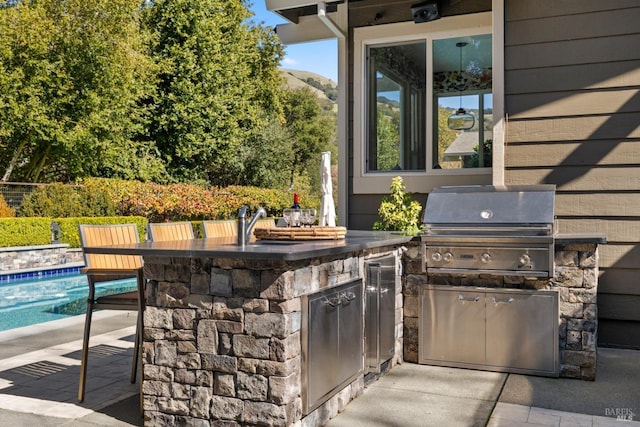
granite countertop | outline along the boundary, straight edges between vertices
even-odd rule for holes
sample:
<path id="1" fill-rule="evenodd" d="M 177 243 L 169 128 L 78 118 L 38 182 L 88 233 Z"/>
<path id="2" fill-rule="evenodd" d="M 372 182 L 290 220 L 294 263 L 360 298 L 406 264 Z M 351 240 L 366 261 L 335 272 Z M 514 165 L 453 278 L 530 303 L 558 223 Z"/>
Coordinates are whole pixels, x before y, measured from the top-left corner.
<path id="1" fill-rule="evenodd" d="M 563 244 L 574 243 L 602 244 L 606 244 L 607 240 L 605 235 L 601 233 L 561 233 L 555 236 L 555 242 Z"/>
<path id="2" fill-rule="evenodd" d="M 325 256 L 331 256 L 349 252 L 386 246 L 403 245 L 410 241 L 412 237 L 393 232 L 348 230 L 345 239 L 331 240 L 290 241 L 270 240 L 262 240 L 249 242 L 244 248 L 237 246 L 234 238 L 221 238 L 158 242 L 146 242 L 134 244 L 84 248 L 85 253 L 136 255 L 166 257 L 233 258 L 255 260 L 275 260 L 294 261 Z"/>

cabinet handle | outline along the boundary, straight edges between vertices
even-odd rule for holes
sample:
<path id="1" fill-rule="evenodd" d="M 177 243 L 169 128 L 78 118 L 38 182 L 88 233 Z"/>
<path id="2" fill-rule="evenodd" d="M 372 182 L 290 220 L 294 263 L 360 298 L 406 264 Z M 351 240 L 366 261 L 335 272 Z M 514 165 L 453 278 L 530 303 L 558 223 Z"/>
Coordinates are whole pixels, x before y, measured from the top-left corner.
<path id="1" fill-rule="evenodd" d="M 463 296 L 464 295 L 459 295 L 458 299 L 459 301 L 468 302 L 476 302 L 480 301 L 480 296 L 477 296 L 473 299 L 468 299 Z"/>
<path id="2" fill-rule="evenodd" d="M 350 302 L 356 298 L 356 294 L 352 292 L 344 292 L 341 296 L 342 300 L 346 303 Z"/>
<path id="3" fill-rule="evenodd" d="M 514 300 L 514 298 L 510 298 L 506 300 L 497 300 L 496 297 L 492 297 L 491 301 L 494 303 L 498 304 L 500 303 L 507 304 L 511 304 Z"/>
<path id="4" fill-rule="evenodd" d="M 332 307 L 335 307 L 341 304 L 340 298 L 339 297 L 333 298 L 328 298 L 326 296 L 322 302 L 322 304 L 326 306 L 328 305 Z"/>

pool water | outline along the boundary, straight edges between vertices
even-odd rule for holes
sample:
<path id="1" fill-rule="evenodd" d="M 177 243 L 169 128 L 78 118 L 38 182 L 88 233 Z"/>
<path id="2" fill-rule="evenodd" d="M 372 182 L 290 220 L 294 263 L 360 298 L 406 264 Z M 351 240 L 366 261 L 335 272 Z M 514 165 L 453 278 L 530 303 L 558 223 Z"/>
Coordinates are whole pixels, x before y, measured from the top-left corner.
<path id="1" fill-rule="evenodd" d="M 12 329 L 65 318 L 86 313 L 86 301 L 88 294 L 88 285 L 86 275 L 82 274 L 74 274 L 72 275 L 26 280 L 20 280 L 0 284 L 0 331 Z M 136 279 L 124 279 L 96 284 L 96 292 L 99 296 L 136 290 Z"/>

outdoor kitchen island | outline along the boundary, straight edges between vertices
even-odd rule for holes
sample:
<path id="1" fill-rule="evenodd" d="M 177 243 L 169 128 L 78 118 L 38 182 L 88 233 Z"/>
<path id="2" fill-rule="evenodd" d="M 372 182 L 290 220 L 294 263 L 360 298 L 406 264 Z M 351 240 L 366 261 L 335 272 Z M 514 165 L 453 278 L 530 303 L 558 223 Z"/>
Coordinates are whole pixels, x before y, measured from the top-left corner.
<path id="1" fill-rule="evenodd" d="M 151 425 L 245 426 L 321 426 L 363 391 L 365 374 L 364 351 L 364 297 L 368 267 L 380 259 L 395 258 L 395 303 L 391 305 L 396 350 L 386 361 L 385 370 L 396 364 L 402 353 L 402 295 L 399 261 L 404 246 L 412 239 L 398 234 L 349 230 L 345 239 L 313 241 L 250 241 L 243 249 L 234 241 L 222 239 L 198 239 L 190 241 L 146 242 L 135 245 L 87 249 L 94 252 L 142 255 L 147 283 L 144 319 L 143 366 L 144 377 L 142 387 L 145 420 Z M 321 325 L 316 318 L 325 316 Z"/>

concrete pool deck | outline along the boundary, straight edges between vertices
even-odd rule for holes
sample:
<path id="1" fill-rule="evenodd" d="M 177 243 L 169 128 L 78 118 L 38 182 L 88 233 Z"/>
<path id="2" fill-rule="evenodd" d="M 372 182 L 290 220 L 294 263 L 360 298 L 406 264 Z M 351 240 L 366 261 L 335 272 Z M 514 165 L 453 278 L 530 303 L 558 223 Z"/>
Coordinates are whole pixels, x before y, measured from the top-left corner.
<path id="1" fill-rule="evenodd" d="M 7 331 L 0 332 L 0 416 L 3 425 L 28 426 L 96 426 L 143 425 L 139 412 L 138 385 L 129 382 L 136 317 L 134 312 L 106 312 L 95 312 L 92 324 L 92 335 L 85 403 L 78 403 L 77 394 L 84 321 L 84 315 Z"/>
<path id="2" fill-rule="evenodd" d="M 547 378 L 404 363 L 371 385 L 339 415 L 328 423 L 328 427 L 498 426 L 583 426 L 640 427 L 640 351 L 599 348 L 596 382 Z M 81 405 L 76 399 L 79 371 L 81 340 L 84 316 L 0 333 L 0 419 L 3 425 L 20 426 L 72 426 L 76 427 L 105 426 L 143 426 L 139 410 L 138 385 L 129 383 L 135 318 L 134 313 L 100 312 L 94 315 L 86 399 Z"/>

